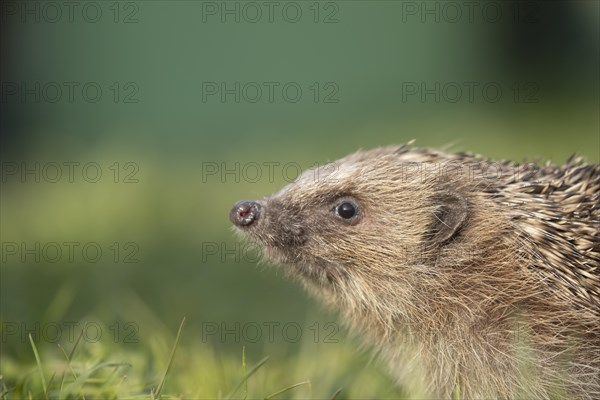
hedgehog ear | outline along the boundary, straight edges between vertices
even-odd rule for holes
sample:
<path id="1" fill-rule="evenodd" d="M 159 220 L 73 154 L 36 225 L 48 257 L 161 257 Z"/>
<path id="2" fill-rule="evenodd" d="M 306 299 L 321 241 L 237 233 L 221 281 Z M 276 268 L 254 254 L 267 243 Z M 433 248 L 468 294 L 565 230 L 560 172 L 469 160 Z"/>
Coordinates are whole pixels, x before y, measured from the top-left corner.
<path id="1" fill-rule="evenodd" d="M 462 194 L 448 191 L 444 191 L 434 196 L 433 200 L 436 206 L 436 210 L 434 214 L 434 219 L 429 227 L 428 238 L 437 245 L 442 245 L 447 243 L 456 236 L 464 225 L 468 215 L 468 211 L 467 202 L 465 198 Z"/>

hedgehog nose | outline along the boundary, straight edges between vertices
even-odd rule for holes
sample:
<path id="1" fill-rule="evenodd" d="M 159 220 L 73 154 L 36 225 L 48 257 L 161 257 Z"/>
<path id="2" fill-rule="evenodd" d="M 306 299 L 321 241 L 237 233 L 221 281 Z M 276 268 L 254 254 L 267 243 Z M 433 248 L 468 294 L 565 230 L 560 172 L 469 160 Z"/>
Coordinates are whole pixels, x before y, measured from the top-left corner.
<path id="1" fill-rule="evenodd" d="M 231 210 L 229 215 L 231 222 L 235 225 L 239 227 L 244 227 L 249 226 L 259 219 L 260 213 L 260 204 L 254 201 L 243 200 L 236 203 Z"/>

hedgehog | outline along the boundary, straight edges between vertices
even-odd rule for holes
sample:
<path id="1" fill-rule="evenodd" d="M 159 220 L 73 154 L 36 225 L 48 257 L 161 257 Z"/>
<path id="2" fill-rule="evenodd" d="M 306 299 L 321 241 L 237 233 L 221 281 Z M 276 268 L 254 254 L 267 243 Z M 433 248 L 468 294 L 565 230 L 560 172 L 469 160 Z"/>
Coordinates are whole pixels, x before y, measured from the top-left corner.
<path id="1" fill-rule="evenodd" d="M 356 152 L 337 161 L 310 169 L 279 191 L 257 201 L 237 201 L 229 215 L 237 231 L 248 240 L 258 242 L 268 263 L 281 265 L 289 276 L 299 281 L 324 304 L 337 310 L 343 323 L 383 360 L 395 382 L 414 396 L 440 398 L 600 398 L 600 165 L 587 163 L 579 157 L 570 157 L 564 165 L 496 161 L 466 152 L 453 153 L 415 147 L 411 143 Z"/>

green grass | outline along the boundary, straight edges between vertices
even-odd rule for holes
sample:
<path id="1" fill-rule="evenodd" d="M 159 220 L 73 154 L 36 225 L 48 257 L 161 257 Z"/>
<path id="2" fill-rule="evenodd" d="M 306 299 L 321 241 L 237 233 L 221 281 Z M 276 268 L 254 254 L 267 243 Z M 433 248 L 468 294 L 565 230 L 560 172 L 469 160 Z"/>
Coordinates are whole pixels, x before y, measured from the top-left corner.
<path id="1" fill-rule="evenodd" d="M 306 344 L 303 351 L 291 354 L 275 349 L 273 356 L 249 353 L 243 345 L 237 354 L 219 351 L 218 347 L 194 340 L 181 340 L 191 334 L 184 329 L 184 318 L 174 338 L 171 332 L 157 328 L 153 336 L 154 343 L 141 344 L 135 349 L 127 349 L 123 343 L 91 343 L 83 338 L 83 330 L 71 344 L 37 342 L 29 335 L 29 356 L 14 357 L 3 352 L 0 360 L 1 366 L 0 387 L 2 399 L 153 399 L 296 399 L 313 398 L 324 399 L 347 398 L 402 398 L 403 394 L 395 388 L 376 363 L 370 363 L 368 356 L 357 351 L 355 343 L 349 340 L 336 346 Z M 169 341 L 172 348 L 163 344 Z"/>

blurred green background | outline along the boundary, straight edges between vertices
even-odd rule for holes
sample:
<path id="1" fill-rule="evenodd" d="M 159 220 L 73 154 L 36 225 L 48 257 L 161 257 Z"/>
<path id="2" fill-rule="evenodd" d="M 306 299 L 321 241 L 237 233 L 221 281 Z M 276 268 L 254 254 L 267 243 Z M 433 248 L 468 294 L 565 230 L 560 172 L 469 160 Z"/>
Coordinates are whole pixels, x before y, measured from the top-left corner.
<path id="1" fill-rule="evenodd" d="M 270 355 L 258 378 L 250 381 L 250 396 L 262 396 L 307 379 L 312 383 L 287 391 L 286 396 L 331 398 L 338 388 L 349 398 L 398 397 L 403 395 L 367 353 L 356 351 L 357 341 L 342 326 L 333 334 L 337 342 L 325 341 L 327 322 L 339 322 L 335 314 L 323 309 L 277 269 L 256 267 L 255 254 L 241 246 L 229 227 L 228 212 L 235 200 L 257 198 L 275 191 L 296 175 L 297 166 L 308 168 L 362 148 L 403 143 L 414 138 L 419 146 L 473 151 L 493 158 L 563 162 L 574 152 L 594 163 L 600 160 L 599 107 L 599 3 L 594 1 L 544 2 L 446 2 L 352 1 L 240 2 L 148 1 L 50 2 L 2 2 L 2 73 L 1 307 L 1 390 L 9 399 L 44 393 L 27 333 L 31 332 L 40 354 L 47 382 L 57 370 L 52 362 L 65 359 L 56 343 L 70 350 L 75 343 L 65 327 L 77 321 L 75 340 L 86 320 L 102 328 L 100 340 L 84 340 L 77 355 L 81 371 L 105 361 L 126 362 L 127 383 L 110 385 L 108 392 L 123 395 L 147 394 L 158 384 L 182 317 L 187 321 L 164 393 L 185 398 L 224 398 L 242 377 L 241 354 L 245 345 L 248 368 Z M 238 329 L 240 338 L 222 332 L 222 325 L 235 331 L 236 322 L 242 327 L 262 326 L 262 338 Z M 280 328 L 287 324 L 302 327 L 299 341 L 284 337 Z M 91 242 L 103 255 L 90 262 L 80 250 Z M 265 324 L 280 323 L 271 341 Z M 76 242 L 72 261 L 64 243 Z M 95 387 L 88 381 L 76 394 Z M 55 341 L 55 326 L 59 325 L 60 340 Z M 54 242 L 64 253 L 56 256 Z M 217 325 L 217 334 L 206 333 Z"/>

